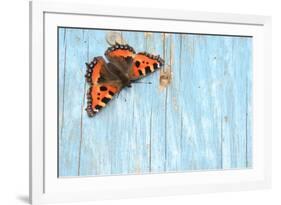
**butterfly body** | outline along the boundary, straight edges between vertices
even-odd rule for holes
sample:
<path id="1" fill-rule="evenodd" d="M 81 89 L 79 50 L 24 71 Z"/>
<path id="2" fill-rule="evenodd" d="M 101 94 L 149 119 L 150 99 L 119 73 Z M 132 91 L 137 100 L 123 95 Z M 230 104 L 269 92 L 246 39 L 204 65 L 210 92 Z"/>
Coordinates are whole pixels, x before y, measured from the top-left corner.
<path id="1" fill-rule="evenodd" d="M 160 56 L 156 56 L 145 52 L 136 53 L 132 47 L 128 45 L 121 45 L 116 43 L 114 46 L 108 48 L 105 53 L 105 56 L 108 61 L 107 63 L 102 56 L 95 57 L 90 63 L 86 63 L 87 69 L 85 77 L 90 86 L 87 95 L 87 106 L 86 110 L 89 116 L 92 117 L 102 109 L 113 97 L 116 93 L 120 92 L 123 88 L 133 86 L 130 84 L 134 83 L 148 74 L 152 73 L 158 69 L 163 66 L 164 62 Z"/>

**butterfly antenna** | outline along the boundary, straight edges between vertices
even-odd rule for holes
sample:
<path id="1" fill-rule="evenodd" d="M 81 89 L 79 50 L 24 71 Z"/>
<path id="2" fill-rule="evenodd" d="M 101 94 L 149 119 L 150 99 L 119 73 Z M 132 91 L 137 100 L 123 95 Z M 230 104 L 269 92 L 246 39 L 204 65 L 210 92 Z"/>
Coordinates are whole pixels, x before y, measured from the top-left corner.
<path id="1" fill-rule="evenodd" d="M 149 81 L 149 82 L 135 81 L 131 82 L 134 83 L 138 83 L 147 84 L 151 84 L 153 83 Z"/>

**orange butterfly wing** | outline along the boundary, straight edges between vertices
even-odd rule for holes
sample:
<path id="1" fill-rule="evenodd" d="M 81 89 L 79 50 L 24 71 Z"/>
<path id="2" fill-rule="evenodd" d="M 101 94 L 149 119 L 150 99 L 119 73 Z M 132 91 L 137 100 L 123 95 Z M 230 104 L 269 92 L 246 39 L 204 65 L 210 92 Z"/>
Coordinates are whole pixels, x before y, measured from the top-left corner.
<path id="1" fill-rule="evenodd" d="M 134 49 L 130 46 L 126 44 L 127 45 L 121 45 L 117 43 L 116 44 L 108 48 L 105 53 L 105 55 L 110 61 L 110 59 L 118 57 L 123 58 L 125 59 L 129 57 L 133 57 L 133 56 L 135 53 Z"/>
<path id="2" fill-rule="evenodd" d="M 159 55 L 157 56 L 144 52 L 142 52 L 137 54 L 136 54 L 133 61 L 132 70 L 131 72 L 132 80 L 137 80 L 135 79 L 141 78 L 159 69 L 164 65 L 164 61 Z"/>
<path id="3" fill-rule="evenodd" d="M 102 109 L 113 97 L 121 89 L 118 83 L 118 81 L 116 82 L 110 79 L 110 76 L 107 76 L 105 70 L 107 65 L 106 64 L 105 60 L 101 57 L 95 57 L 91 63 L 90 64 L 86 64 L 87 66 L 87 72 L 85 76 L 87 81 L 90 85 L 90 87 L 87 93 L 87 106 L 86 110 L 89 116 L 92 117 Z"/>

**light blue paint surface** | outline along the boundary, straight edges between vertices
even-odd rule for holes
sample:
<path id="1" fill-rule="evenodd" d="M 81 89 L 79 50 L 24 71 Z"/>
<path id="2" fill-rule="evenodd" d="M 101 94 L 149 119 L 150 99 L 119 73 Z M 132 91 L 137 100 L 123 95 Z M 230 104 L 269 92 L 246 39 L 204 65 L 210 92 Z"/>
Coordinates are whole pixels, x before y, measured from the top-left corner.
<path id="1" fill-rule="evenodd" d="M 160 72 L 158 71 L 142 80 L 153 84 L 134 84 L 132 88 L 126 88 L 99 113 L 94 118 L 89 118 L 85 110 L 87 85 L 84 76 L 86 71 L 85 62 L 89 62 L 94 57 L 103 55 L 108 46 L 105 39 L 107 31 L 101 30 L 73 29 L 59 28 L 59 80 L 58 84 L 59 96 L 59 131 L 59 176 L 111 175 L 172 172 L 180 172 L 196 170 L 231 169 L 240 169 L 252 167 L 252 37 L 243 37 L 185 34 L 173 34 L 130 32 L 122 32 L 123 37 L 137 52 L 145 51 L 161 55 L 165 59 L 166 65 L 171 65 L 172 75 L 171 84 L 163 90 L 159 90 L 159 80 Z"/>

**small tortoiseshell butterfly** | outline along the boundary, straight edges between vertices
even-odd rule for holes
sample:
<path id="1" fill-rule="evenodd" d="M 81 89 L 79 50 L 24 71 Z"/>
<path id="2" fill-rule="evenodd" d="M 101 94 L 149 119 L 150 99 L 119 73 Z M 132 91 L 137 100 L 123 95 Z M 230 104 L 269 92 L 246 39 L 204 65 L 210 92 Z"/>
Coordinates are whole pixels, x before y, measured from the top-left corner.
<path id="1" fill-rule="evenodd" d="M 87 69 L 85 77 L 90 86 L 87 95 L 87 106 L 86 110 L 88 114 L 88 116 L 92 117 L 102 109 L 113 97 L 116 93 L 120 92 L 122 88 L 127 87 L 131 87 L 131 83 L 132 83 L 149 74 L 159 69 L 164 65 L 164 61 L 159 55 L 157 56 L 144 52 L 136 53 L 132 47 L 128 45 L 123 45 L 116 43 L 116 44 L 108 48 L 105 53 L 108 63 L 100 56 L 94 58 L 90 63 L 86 63 Z"/>

